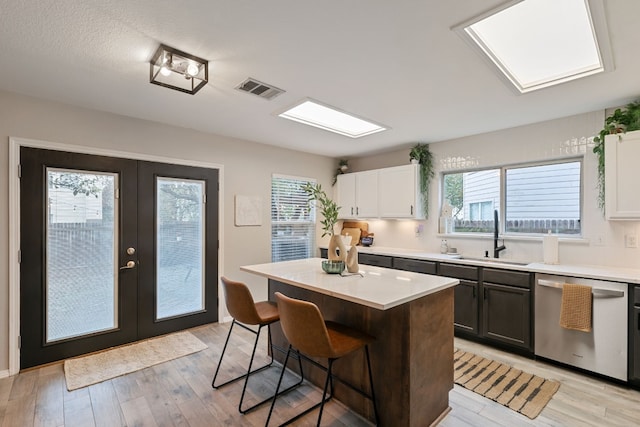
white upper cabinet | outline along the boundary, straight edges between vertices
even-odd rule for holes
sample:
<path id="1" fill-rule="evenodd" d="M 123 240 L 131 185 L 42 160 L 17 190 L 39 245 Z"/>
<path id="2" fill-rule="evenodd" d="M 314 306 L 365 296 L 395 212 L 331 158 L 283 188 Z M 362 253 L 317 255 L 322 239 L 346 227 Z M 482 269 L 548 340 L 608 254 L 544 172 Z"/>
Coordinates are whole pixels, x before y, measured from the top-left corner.
<path id="1" fill-rule="evenodd" d="M 337 175 L 337 198 L 336 202 L 340 207 L 339 214 L 339 218 L 355 218 L 356 214 L 356 173 Z"/>
<path id="2" fill-rule="evenodd" d="M 407 165 L 395 167 L 338 175 L 336 193 L 337 203 L 341 208 L 339 212 L 339 218 L 343 219 L 392 218 L 404 218 L 423 219 L 419 187 L 419 165 Z"/>
<path id="3" fill-rule="evenodd" d="M 605 136 L 605 212 L 607 220 L 640 220 L 640 197 L 638 187 L 640 180 L 640 131 L 634 131 L 623 134 Z"/>
<path id="4" fill-rule="evenodd" d="M 379 197 L 378 180 L 378 170 L 371 170 L 373 171 L 360 172 L 356 174 L 356 214 L 358 218 L 374 218 L 378 216 L 378 201 Z"/>
<path id="5" fill-rule="evenodd" d="M 379 216 L 382 218 L 422 218 L 422 212 L 419 191 L 419 183 L 418 179 L 419 175 L 418 165 L 410 164 L 410 165 L 381 169 L 379 171 Z"/>
<path id="6" fill-rule="evenodd" d="M 340 207 L 339 218 L 373 218 L 378 217 L 378 170 L 361 172 L 338 175 L 337 180 L 337 203 Z"/>

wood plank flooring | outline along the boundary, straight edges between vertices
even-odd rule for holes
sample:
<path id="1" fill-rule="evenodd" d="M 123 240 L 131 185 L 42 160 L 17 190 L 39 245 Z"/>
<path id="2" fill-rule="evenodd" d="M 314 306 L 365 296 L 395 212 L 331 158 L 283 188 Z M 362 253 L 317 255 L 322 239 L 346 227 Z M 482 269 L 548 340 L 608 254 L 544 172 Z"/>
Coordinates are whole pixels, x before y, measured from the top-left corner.
<path id="1" fill-rule="evenodd" d="M 0 427 L 49 426 L 53 427 L 116 426 L 263 426 L 269 409 L 267 404 L 246 415 L 239 414 L 237 406 L 242 387 L 241 380 L 215 391 L 211 387 L 211 380 L 230 324 L 213 324 L 191 329 L 192 333 L 209 346 L 206 350 L 98 384 L 71 392 L 67 392 L 61 363 L 29 370 L 12 377 L 0 379 Z M 446 427 L 486 426 L 625 426 L 640 425 L 640 392 L 622 386 L 583 375 L 545 363 L 530 360 L 464 340 L 456 339 L 455 345 L 461 349 L 516 366 L 531 373 L 560 381 L 561 388 L 536 420 L 531 420 L 457 385 L 450 394 L 451 411 L 439 425 Z M 253 336 L 240 328 L 236 328 L 220 373 L 221 381 L 243 372 L 251 352 Z M 276 425 L 319 400 L 321 391 L 307 383 L 279 399 L 270 425 Z M 280 368 L 273 367 L 251 379 L 247 392 L 246 405 L 268 396 L 275 387 Z M 334 400 L 326 407 L 322 425 L 338 426 L 366 426 L 370 424 Z M 299 426 L 315 425 L 317 410 L 295 424 Z M 297 379 L 292 374 L 285 377 L 288 384 Z M 255 363 L 263 363 L 268 360 L 263 354 Z M 260 349 L 266 348 L 266 340 Z"/>

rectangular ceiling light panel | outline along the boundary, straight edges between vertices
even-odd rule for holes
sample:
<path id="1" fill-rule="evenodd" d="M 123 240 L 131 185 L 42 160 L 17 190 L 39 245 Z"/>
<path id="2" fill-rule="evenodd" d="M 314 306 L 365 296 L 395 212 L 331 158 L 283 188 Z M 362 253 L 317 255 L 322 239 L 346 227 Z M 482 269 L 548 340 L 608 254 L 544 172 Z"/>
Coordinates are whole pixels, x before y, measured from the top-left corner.
<path id="1" fill-rule="evenodd" d="M 588 0 L 523 0 L 482 18 L 454 29 L 475 44 L 521 93 L 539 89 L 604 71 L 605 69 Z"/>
<path id="2" fill-rule="evenodd" d="M 336 133 L 353 138 L 357 138 L 383 131 L 389 128 L 344 112 L 310 99 L 305 99 L 291 108 L 279 114 L 280 117 Z"/>

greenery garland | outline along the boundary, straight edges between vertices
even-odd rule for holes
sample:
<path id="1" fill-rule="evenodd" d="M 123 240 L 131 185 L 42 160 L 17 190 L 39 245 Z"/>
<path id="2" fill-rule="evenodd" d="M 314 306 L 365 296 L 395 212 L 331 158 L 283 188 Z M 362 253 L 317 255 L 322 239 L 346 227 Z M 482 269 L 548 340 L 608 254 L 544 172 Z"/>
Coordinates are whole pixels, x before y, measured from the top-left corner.
<path id="1" fill-rule="evenodd" d="M 629 131 L 640 130 L 640 99 L 627 105 L 624 110 L 616 109 L 613 114 L 606 118 L 604 127 L 594 139 L 595 144 L 593 151 L 598 157 L 598 174 L 597 178 L 598 194 L 597 201 L 599 207 L 604 214 L 605 202 L 605 146 L 604 144 L 606 135 L 623 133 Z"/>
<path id="2" fill-rule="evenodd" d="M 433 154 L 430 152 L 428 144 L 417 144 L 410 150 L 410 159 L 417 159 L 420 165 L 420 190 L 422 198 L 422 208 L 425 219 L 428 219 L 429 207 L 429 189 L 431 180 L 435 176 L 434 169 L 434 163 Z"/>

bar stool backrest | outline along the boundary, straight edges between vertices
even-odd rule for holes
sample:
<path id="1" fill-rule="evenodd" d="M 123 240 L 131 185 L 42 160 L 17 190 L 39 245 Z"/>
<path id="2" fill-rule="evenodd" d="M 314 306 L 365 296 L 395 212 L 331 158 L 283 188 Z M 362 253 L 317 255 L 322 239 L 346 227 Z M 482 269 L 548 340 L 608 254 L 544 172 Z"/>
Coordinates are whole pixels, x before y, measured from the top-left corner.
<path id="1" fill-rule="evenodd" d="M 221 277 L 221 282 L 223 286 L 224 290 L 226 306 L 231 316 L 238 322 L 249 325 L 257 325 L 261 323 L 261 319 L 257 312 L 253 298 L 248 288 L 244 283 L 230 280 L 225 277 Z"/>
<path id="2" fill-rule="evenodd" d="M 277 299 L 278 308 L 280 315 L 280 322 L 285 336 L 292 346 L 303 353 L 313 357 L 334 357 L 334 353 L 326 326 L 322 315 L 316 305 L 310 302 L 294 299 L 286 296 L 276 291 L 275 295 Z"/>

